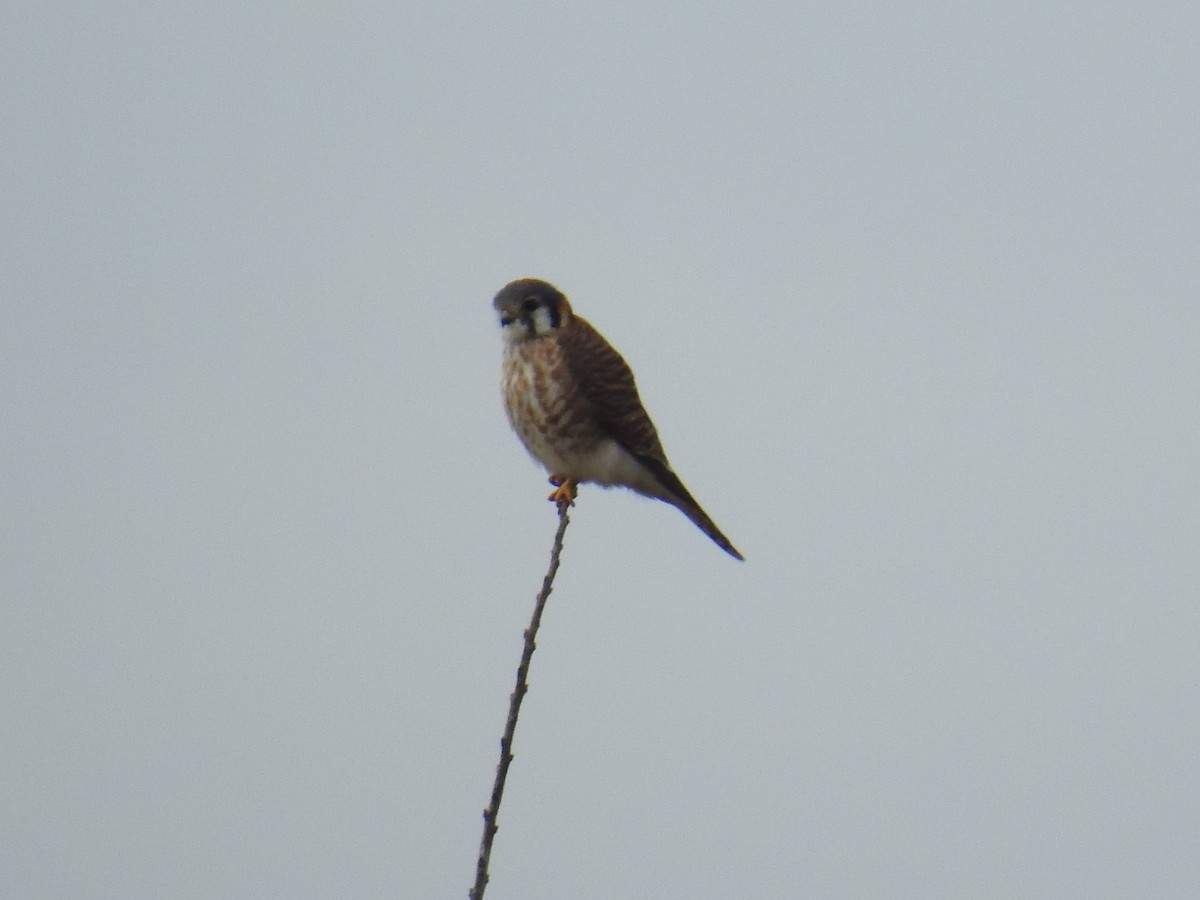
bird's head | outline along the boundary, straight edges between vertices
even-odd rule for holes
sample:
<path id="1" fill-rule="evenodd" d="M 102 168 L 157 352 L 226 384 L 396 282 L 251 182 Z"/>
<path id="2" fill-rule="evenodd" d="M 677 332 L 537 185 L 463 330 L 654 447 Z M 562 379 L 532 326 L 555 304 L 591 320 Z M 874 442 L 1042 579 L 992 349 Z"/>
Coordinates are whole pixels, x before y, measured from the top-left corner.
<path id="1" fill-rule="evenodd" d="M 499 322 L 509 342 L 516 342 L 548 335 L 567 324 L 572 314 L 570 306 L 565 296 L 558 289 L 546 282 L 536 279 L 521 279 L 509 283 L 496 295 L 493 304 L 499 316 Z"/>

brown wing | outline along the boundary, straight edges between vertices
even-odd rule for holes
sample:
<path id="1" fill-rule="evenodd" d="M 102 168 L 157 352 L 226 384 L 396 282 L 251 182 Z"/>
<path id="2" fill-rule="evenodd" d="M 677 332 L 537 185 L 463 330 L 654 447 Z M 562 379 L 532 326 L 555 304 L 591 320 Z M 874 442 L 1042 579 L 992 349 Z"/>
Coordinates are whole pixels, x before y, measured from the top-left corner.
<path id="1" fill-rule="evenodd" d="M 618 352 L 585 320 L 576 316 L 560 331 L 559 338 L 570 374 L 583 398 L 590 404 L 597 419 L 619 444 L 651 472 L 672 499 L 664 498 L 675 505 L 723 549 L 739 560 L 744 558 L 695 500 L 669 465 L 655 428 L 640 400 L 632 371 Z"/>
<path id="2" fill-rule="evenodd" d="M 565 358 L 572 377 L 581 393 L 592 406 L 598 420 L 621 446 L 648 468 L 666 489 L 684 501 L 695 504 L 694 500 L 670 467 L 656 430 L 640 399 L 631 369 L 616 349 L 593 327 L 584 319 L 574 316 L 570 325 L 562 330 L 558 339 L 564 344 Z"/>

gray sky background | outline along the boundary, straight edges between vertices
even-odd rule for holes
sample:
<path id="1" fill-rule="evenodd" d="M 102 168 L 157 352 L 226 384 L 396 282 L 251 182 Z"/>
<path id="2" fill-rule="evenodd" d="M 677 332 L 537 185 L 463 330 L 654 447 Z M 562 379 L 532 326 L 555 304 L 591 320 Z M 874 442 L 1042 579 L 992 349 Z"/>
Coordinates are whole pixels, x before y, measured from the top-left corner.
<path id="1" fill-rule="evenodd" d="M 0 413 L 0 493 L 0 897 L 465 897 L 516 661 L 555 525 L 543 477 L 507 428 L 498 398 L 500 339 L 489 300 L 508 279 L 532 274 L 556 282 L 629 359 L 677 471 L 748 559 L 736 564 L 674 510 L 623 492 L 583 491 L 536 656 L 493 861 L 489 898 L 1179 897 L 1200 894 L 1200 377 L 1200 8 L 1194 3 L 575 4 L 405 3 L 337 5 L 15 4 L 0 27 Z"/>

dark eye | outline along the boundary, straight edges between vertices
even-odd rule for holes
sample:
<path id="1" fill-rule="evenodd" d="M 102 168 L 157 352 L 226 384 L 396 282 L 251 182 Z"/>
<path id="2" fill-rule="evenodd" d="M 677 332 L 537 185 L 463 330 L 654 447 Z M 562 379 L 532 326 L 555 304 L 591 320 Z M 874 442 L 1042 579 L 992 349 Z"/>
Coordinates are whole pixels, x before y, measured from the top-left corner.
<path id="1" fill-rule="evenodd" d="M 536 297 L 531 296 L 526 298 L 523 302 L 521 306 L 522 311 L 526 313 L 531 313 L 538 308 L 539 302 Z"/>

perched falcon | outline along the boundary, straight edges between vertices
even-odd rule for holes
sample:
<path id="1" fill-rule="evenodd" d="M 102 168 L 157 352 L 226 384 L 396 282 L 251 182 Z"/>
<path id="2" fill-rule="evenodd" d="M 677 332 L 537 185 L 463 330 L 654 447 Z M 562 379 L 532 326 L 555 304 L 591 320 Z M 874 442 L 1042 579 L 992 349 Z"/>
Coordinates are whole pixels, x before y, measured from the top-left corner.
<path id="1" fill-rule="evenodd" d="M 509 421 L 531 455 L 546 467 L 556 488 L 549 498 L 561 504 L 571 504 L 580 482 L 593 482 L 605 486 L 624 486 L 677 507 L 721 548 L 739 560 L 744 558 L 697 503 L 670 466 L 654 426 L 640 400 L 632 371 L 618 352 L 586 320 L 574 314 L 564 294 L 548 283 L 534 279 L 521 279 L 508 284 L 493 299 L 506 340 L 503 367 L 503 391 Z"/>

